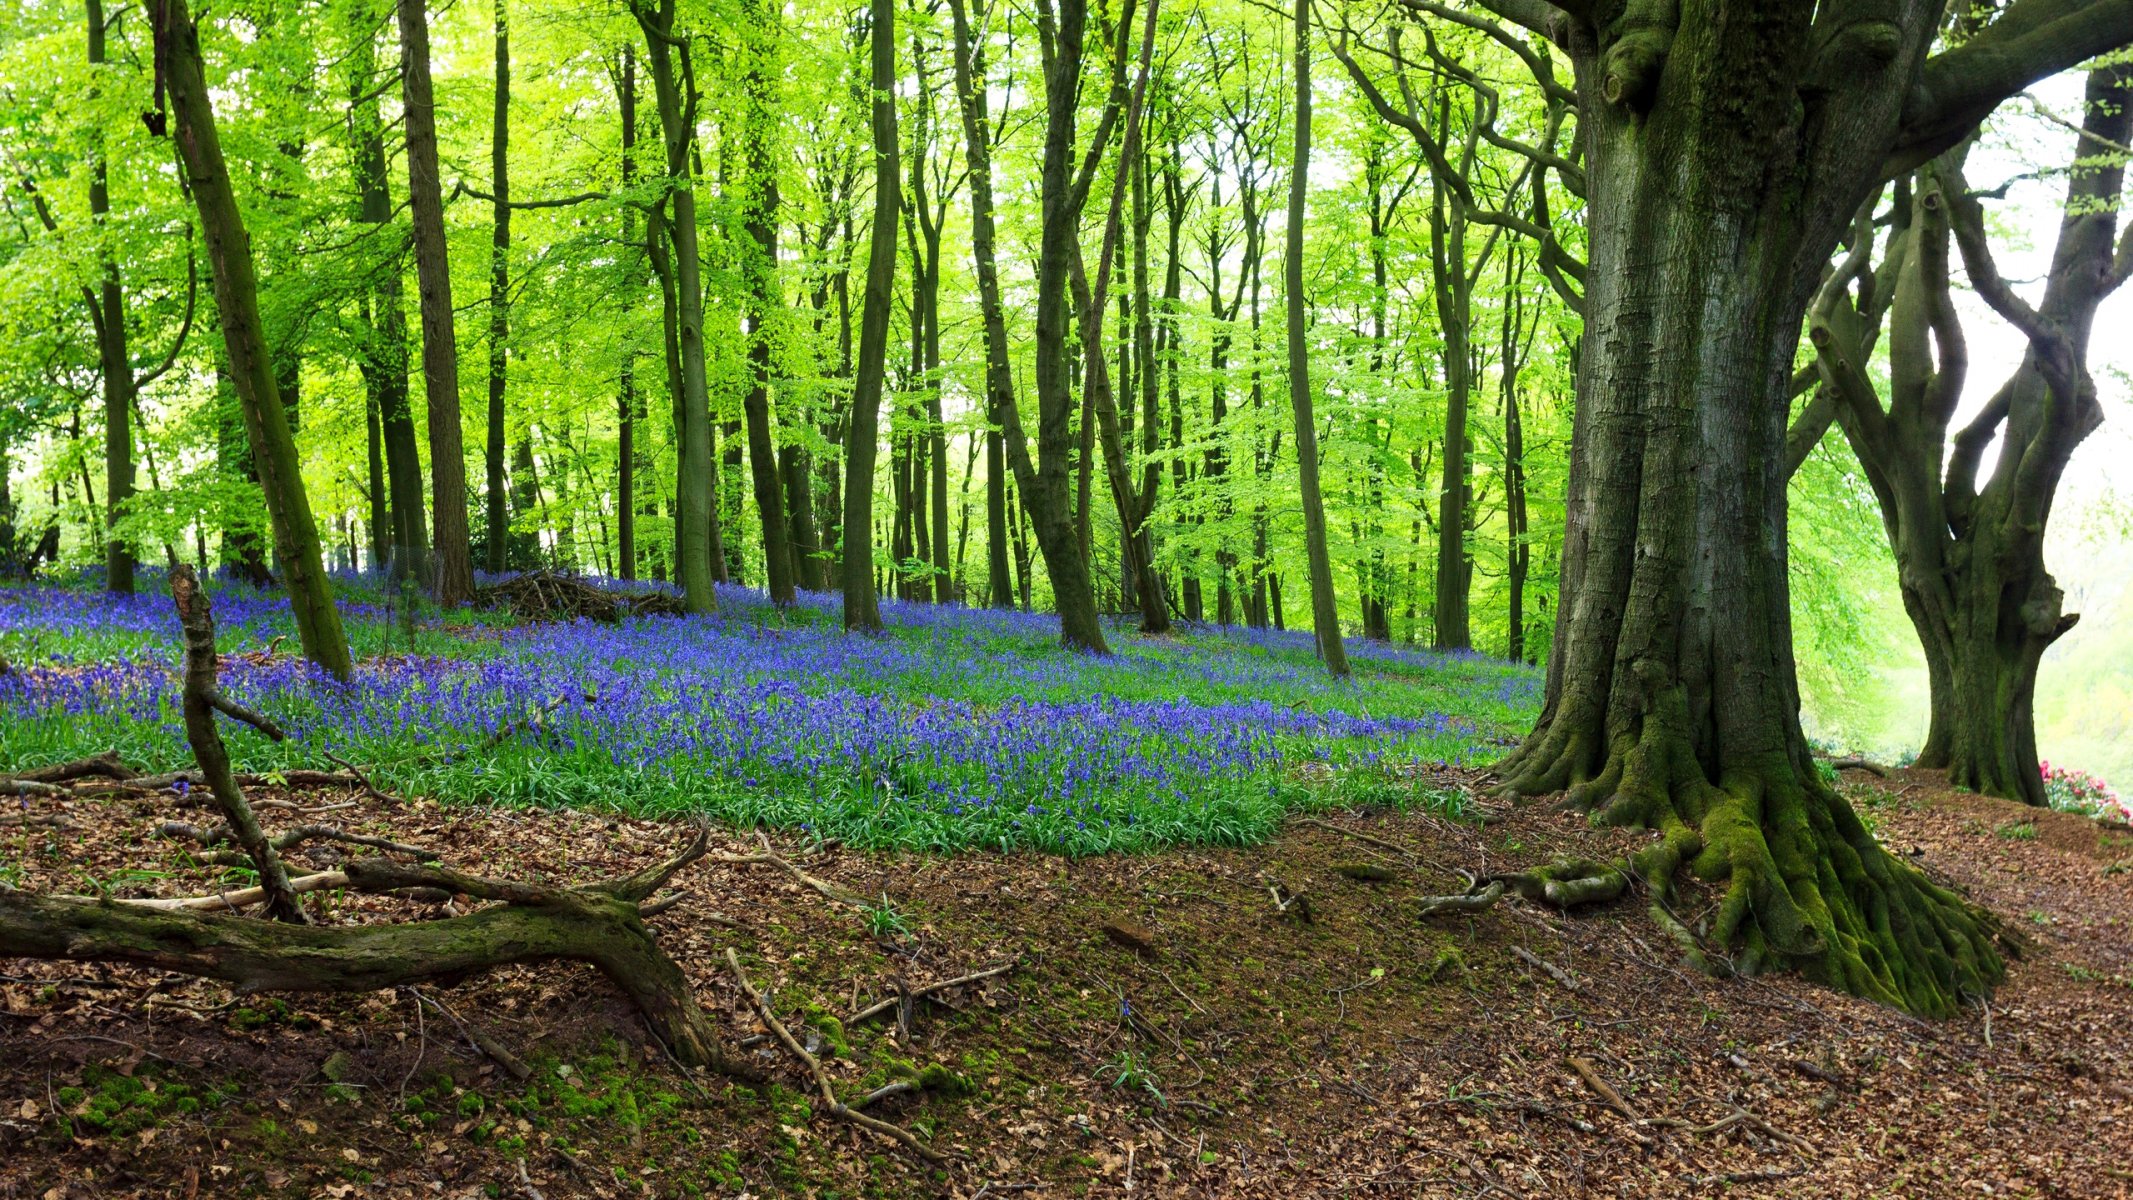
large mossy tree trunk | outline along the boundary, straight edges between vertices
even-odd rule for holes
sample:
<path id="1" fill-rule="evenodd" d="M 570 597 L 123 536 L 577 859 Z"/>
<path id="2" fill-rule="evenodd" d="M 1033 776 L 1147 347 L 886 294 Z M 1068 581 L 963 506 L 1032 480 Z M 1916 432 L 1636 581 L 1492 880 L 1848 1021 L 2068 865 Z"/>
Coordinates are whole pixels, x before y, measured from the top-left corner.
<path id="1" fill-rule="evenodd" d="M 172 107 L 172 127 L 209 254 L 230 379 L 240 403 L 253 461 L 265 498 L 299 640 L 306 657 L 337 678 L 347 679 L 352 669 L 349 648 L 323 563 L 320 541 L 301 473 L 301 466 L 261 327 L 255 268 L 250 244 L 217 134 L 197 29 L 183 0 L 157 0 L 150 12 L 158 43 L 162 48 L 160 81 Z"/>
<path id="2" fill-rule="evenodd" d="M 1650 885 L 1661 924 L 1673 923 L 1664 901 L 1681 866 L 1726 885 L 1706 942 L 1742 970 L 1784 964 L 1841 989 L 1926 1013 L 1945 1013 L 1986 992 L 2003 973 L 1986 918 L 1881 847 L 1835 790 L 1818 780 L 1800 724 L 1786 573 L 1786 409 L 1804 314 L 1853 215 L 1878 181 L 1941 150 L 2032 73 L 1999 69 L 2033 22 L 2000 39 L 1974 38 L 1940 72 L 1923 68 L 1940 6 L 1902 5 L 1878 17 L 1802 4 L 1711 3 L 1681 7 L 1633 4 L 1605 29 L 1563 12 L 1542 24 L 1574 61 L 1589 191 L 1589 265 L 1563 563 L 1562 604 L 1542 715 L 1526 742 L 1500 766 L 1510 789 L 1531 795 L 1562 790 L 1598 822 L 1662 832 L 1631 864 Z M 2110 30 L 2079 26 L 2048 42 L 2059 64 L 2103 48 Z"/>

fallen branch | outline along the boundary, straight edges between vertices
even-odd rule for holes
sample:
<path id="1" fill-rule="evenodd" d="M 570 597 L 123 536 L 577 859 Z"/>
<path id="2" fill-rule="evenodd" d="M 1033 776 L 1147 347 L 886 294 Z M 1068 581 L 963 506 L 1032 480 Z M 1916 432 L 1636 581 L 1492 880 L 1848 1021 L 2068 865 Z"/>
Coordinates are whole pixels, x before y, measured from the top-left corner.
<path id="1" fill-rule="evenodd" d="M 321 825 L 302 825 L 291 828 L 269 840 L 275 851 L 285 854 L 308 841 L 321 840 L 363 846 L 433 861 L 438 857 L 433 851 L 380 837 L 346 832 L 334 827 Z M 234 838 L 226 825 L 203 830 L 186 822 L 168 821 L 158 828 L 159 835 L 191 840 L 210 848 L 227 843 Z M 229 855 L 203 855 L 205 861 L 228 865 L 222 861 Z"/>
<path id="2" fill-rule="evenodd" d="M 1621 1094 L 1604 1080 L 1590 1061 L 1578 1056 L 1571 1056 L 1566 1059 L 1567 1064 L 1590 1089 L 1613 1110 L 1633 1124 L 1643 1123 L 1644 1119 L 1626 1100 Z"/>
<path id="3" fill-rule="evenodd" d="M 202 896 L 162 898 L 115 898 L 113 903 L 157 911 L 232 912 L 263 903 L 269 895 L 264 887 L 255 886 L 234 891 Z M 287 884 L 292 895 L 348 886 L 348 877 L 338 870 L 315 873 L 290 879 Z M 97 903 L 96 898 L 81 896 L 60 896 L 61 900 Z"/>
<path id="4" fill-rule="evenodd" d="M 1567 991 L 1576 992 L 1580 990 L 1579 984 L 1568 972 L 1519 945 L 1513 945 L 1511 949 L 1513 954 L 1530 965 L 1542 970 Z"/>
<path id="5" fill-rule="evenodd" d="M 844 1019 L 844 1024 L 848 1026 L 897 1009 L 906 999 L 915 1000 L 928 997 L 946 990 L 1011 972 L 1019 965 L 1019 958 L 1000 965 L 907 991 L 903 996 L 890 997 L 859 1010 Z"/>
<path id="6" fill-rule="evenodd" d="M 865 900 L 856 893 L 805 872 L 785 857 L 772 850 L 766 836 L 758 831 L 758 836 L 763 848 L 762 852 L 754 854 L 709 854 L 707 861 L 727 865 L 773 865 L 784 871 L 794 879 L 834 902 L 858 909 L 867 908 Z"/>
<path id="7" fill-rule="evenodd" d="M 764 996 L 750 982 L 734 950 L 728 947 L 726 958 L 733 977 L 777 1039 L 807 1068 L 829 1113 L 906 1147 L 929 1162 L 938 1163 L 946 1161 L 946 1156 L 918 1141 L 912 1134 L 898 1126 L 872 1118 L 837 1100 L 831 1081 L 817 1058 L 803 1047 L 780 1021 Z"/>
<path id="8" fill-rule="evenodd" d="M 1833 770 L 1840 771 L 1851 769 L 1864 770 L 1882 778 L 1887 778 L 1890 774 L 1889 769 L 1864 758 L 1856 757 L 1833 759 L 1830 764 Z"/>
<path id="9" fill-rule="evenodd" d="M 481 1052 L 489 1057 L 517 1080 L 524 1081 L 532 1078 L 533 1068 L 501 1042 L 478 1026 L 463 1019 L 455 1011 L 417 989 L 411 988 L 419 1003 L 426 1004 L 451 1021 Z"/>

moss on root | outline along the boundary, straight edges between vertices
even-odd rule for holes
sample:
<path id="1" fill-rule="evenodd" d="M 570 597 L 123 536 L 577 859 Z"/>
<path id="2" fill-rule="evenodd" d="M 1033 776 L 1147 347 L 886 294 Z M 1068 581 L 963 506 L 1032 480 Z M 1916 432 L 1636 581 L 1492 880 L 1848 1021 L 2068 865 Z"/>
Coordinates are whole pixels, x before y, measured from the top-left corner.
<path id="1" fill-rule="evenodd" d="M 1610 752 L 1600 764 L 1574 760 L 1589 739 L 1549 731 L 1503 763 L 1507 790 L 1528 795 L 1565 789 L 1567 806 L 1589 813 L 1594 824 L 1653 829 L 1663 836 L 1618 866 L 1648 885 L 1653 918 L 1698 966 L 1721 973 L 1786 968 L 1837 989 L 1925 1015 L 1946 1015 L 1988 994 L 2004 975 L 1994 919 L 1883 849 L 1840 795 L 1816 776 L 1807 762 L 1781 750 L 1730 765 L 1714 784 L 1698 762 L 1687 735 L 1686 706 L 1676 692 L 1648 711 L 1637 733 L 1611 739 Z M 1700 878 L 1726 885 L 1719 907 L 1700 937 L 1674 914 L 1675 883 L 1684 864 Z M 1591 876 L 1591 864 L 1558 864 L 1552 874 Z"/>

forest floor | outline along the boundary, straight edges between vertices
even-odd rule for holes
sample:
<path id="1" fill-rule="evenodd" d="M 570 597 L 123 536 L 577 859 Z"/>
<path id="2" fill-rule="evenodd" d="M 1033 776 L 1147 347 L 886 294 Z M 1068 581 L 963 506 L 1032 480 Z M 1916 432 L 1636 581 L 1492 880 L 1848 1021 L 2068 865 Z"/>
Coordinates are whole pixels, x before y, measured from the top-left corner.
<path id="1" fill-rule="evenodd" d="M 1418 897 L 1460 889 L 1455 869 L 1503 869 L 1570 852 L 1618 852 L 1632 837 L 1541 806 L 1487 810 L 1488 824 L 1393 809 L 1298 813 L 1264 845 L 1071 858 L 1025 853 L 818 850 L 804 869 L 878 901 L 863 910 L 833 902 L 770 866 L 698 863 L 679 880 L 693 900 L 653 921 L 724 1033 L 778 1084 L 747 1087 L 669 1066 L 618 993 L 587 966 L 511 968 L 445 987 L 345 997 L 233 997 L 222 986 L 131 968 L 0 961 L 0 1197 L 447 1196 L 1152 1196 L 2126 1196 L 2133 1186 L 2133 830 L 1950 791 L 1928 773 L 1852 774 L 1845 787 L 1889 847 L 1998 912 L 2030 945 L 1989 1007 L 1927 1023 L 1784 976 L 1722 981 L 1684 971 L 1636 903 L 1565 915 L 1510 900 L 1479 916 L 1417 922 Z M 343 827 L 423 844 L 473 873 L 587 882 L 662 858 L 688 836 L 684 825 L 575 811 L 374 801 L 357 794 L 263 789 L 254 798 L 318 809 Z M 199 894 L 213 878 L 152 832 L 177 800 L 30 800 L 71 826 L 0 829 L 19 887 L 74 892 L 91 880 L 133 895 Z M 930 1086 L 869 1108 L 960 1157 L 942 1169 L 807 1109 L 805 1076 L 763 1030 L 724 964 L 730 946 L 786 1021 L 817 1043 L 845 1100 L 917 1070 Z M 882 996 L 1009 962 L 1013 971 L 916 1001 L 908 1020 L 838 1021 Z M 319 896 L 326 920 L 417 916 L 400 902 Z M 470 1029 L 531 1069 L 520 1081 L 468 1037 Z M 331 865 L 324 851 L 295 856 L 306 870 Z"/>

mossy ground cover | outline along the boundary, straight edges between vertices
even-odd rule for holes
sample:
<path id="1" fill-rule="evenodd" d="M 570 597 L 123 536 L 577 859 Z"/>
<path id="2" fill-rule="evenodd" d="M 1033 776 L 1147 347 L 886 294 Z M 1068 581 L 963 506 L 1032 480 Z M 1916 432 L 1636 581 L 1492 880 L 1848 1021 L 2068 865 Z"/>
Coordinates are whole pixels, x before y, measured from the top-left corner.
<path id="1" fill-rule="evenodd" d="M 280 721 L 297 736 L 280 746 L 242 729 L 228 734 L 240 771 L 328 766 L 327 753 L 370 766 L 388 788 L 450 801 L 596 807 L 635 814 L 710 814 L 730 823 L 771 825 L 878 848 L 1034 848 L 1075 855 L 1181 844 L 1243 844 L 1269 837 L 1287 810 L 1320 802 L 1328 788 L 1408 792 L 1413 764 L 1479 765 L 1532 720 L 1541 681 L 1533 668 L 1476 657 L 1359 643 L 1353 681 L 1331 681 L 1317 664 L 1308 633 L 1202 627 L 1154 640 L 1115 628 L 1116 655 L 1097 659 L 1060 649 L 1054 620 L 1043 615 L 890 602 L 886 637 L 845 636 L 833 596 L 813 595 L 782 611 L 745 589 L 725 589 L 717 616 L 515 626 L 495 613 L 427 611 L 370 579 L 342 580 L 344 611 L 362 665 L 347 685 L 324 678 L 287 652 L 294 643 L 285 603 L 231 583 L 216 592 L 227 691 Z M 0 771 L 111 749 L 144 768 L 184 767 L 175 700 L 176 624 L 156 577 L 144 576 L 140 596 L 119 600 L 85 588 L 0 589 L 0 651 L 16 668 L 0 681 Z"/>

